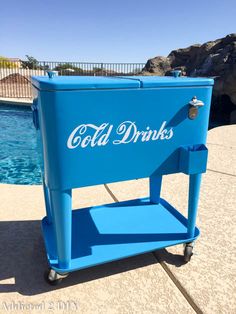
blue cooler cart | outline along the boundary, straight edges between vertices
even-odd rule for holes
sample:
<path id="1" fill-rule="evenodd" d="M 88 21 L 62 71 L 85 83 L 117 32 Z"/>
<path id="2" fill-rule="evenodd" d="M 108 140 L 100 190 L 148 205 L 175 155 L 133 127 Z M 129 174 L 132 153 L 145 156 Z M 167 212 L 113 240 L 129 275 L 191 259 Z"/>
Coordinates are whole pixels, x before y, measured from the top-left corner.
<path id="1" fill-rule="evenodd" d="M 58 77 L 49 72 L 49 77 L 32 77 L 35 96 L 32 109 L 42 159 L 42 174 L 46 208 L 46 216 L 41 222 L 50 269 L 47 273 L 47 280 L 53 284 L 57 284 L 72 271 L 182 243 L 185 243 L 184 259 L 187 263 L 191 258 L 194 240 L 198 237 L 199 231 L 195 226 L 201 178 L 201 173 L 206 172 L 207 156 L 206 139 L 213 83 L 213 79 L 203 78 L 191 78 L 178 76 L 178 72 L 174 72 L 173 77 L 147 77 L 143 76 L 129 77 Z M 72 211 L 71 189 L 82 187 L 141 178 L 150 177 L 150 195 L 146 198 L 87 208 Z M 162 176 L 181 172 L 189 175 L 188 220 L 166 201 L 160 198 Z"/>

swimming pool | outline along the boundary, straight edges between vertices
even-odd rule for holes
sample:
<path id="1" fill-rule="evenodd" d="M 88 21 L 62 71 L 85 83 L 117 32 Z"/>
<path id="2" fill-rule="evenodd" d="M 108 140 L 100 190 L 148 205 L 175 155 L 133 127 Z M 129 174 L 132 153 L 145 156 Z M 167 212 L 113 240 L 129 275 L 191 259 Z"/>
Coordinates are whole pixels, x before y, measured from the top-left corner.
<path id="1" fill-rule="evenodd" d="M 36 132 L 33 125 L 32 118 L 32 113 L 30 107 L 10 106 L 0 105 L 0 178 L 0 183 L 19 184 L 41 184 L 41 179 L 38 154 L 37 153 Z"/>

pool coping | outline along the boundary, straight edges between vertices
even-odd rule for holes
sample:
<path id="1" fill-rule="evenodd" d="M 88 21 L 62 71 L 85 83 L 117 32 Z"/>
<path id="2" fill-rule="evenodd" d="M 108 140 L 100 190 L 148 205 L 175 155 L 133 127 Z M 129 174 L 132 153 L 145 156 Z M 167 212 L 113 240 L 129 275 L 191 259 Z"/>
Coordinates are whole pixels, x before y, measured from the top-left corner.
<path id="1" fill-rule="evenodd" d="M 25 98 L 6 98 L 0 97 L 0 104 L 6 105 L 21 106 L 27 106 L 27 107 L 31 106 L 33 101 L 31 100 L 33 99 Z"/>

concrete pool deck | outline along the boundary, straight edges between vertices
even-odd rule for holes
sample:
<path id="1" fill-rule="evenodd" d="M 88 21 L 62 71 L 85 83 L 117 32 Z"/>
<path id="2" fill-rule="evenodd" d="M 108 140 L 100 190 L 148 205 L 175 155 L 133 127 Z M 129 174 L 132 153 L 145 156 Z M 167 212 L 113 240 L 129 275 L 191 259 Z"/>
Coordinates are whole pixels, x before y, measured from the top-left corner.
<path id="1" fill-rule="evenodd" d="M 39 222 L 44 215 L 44 204 L 41 186 L 29 186 L 1 184 L 0 215 L 0 313 L 8 312 L 17 313 L 70 313 L 76 311 L 80 313 L 230 313 L 236 313 L 236 165 L 236 124 L 212 129 L 208 134 L 209 159 L 207 172 L 203 177 L 199 207 L 198 226 L 202 232 L 195 245 L 194 254 L 190 263 L 184 265 L 182 257 L 182 245 L 78 271 L 72 274 L 59 286 L 51 287 L 43 280 L 43 274 L 47 264 Z M 73 190 L 73 208 L 78 208 L 140 197 L 148 195 L 148 179 L 132 181 Z M 182 212 L 186 214 L 188 185 L 187 176 L 181 174 L 165 176 L 162 192 L 163 197 Z"/>

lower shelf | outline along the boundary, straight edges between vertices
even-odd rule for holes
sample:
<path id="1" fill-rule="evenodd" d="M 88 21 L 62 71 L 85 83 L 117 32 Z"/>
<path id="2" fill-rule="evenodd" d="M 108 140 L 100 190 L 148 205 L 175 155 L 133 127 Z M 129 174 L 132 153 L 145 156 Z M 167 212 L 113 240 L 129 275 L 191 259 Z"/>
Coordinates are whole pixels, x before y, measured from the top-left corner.
<path id="1" fill-rule="evenodd" d="M 157 204 L 150 203 L 149 198 L 141 199 L 76 210 L 72 211 L 72 254 L 70 267 L 67 269 L 60 269 L 58 263 L 53 226 L 48 224 L 46 218 L 43 219 L 42 226 L 47 253 L 49 263 L 52 268 L 60 272 L 68 272 L 97 265 L 119 259 L 151 251 L 170 246 L 195 240 L 199 234 L 199 230 L 195 227 L 195 234 L 193 238 L 188 238 L 187 229 L 187 219 L 163 199 Z"/>

